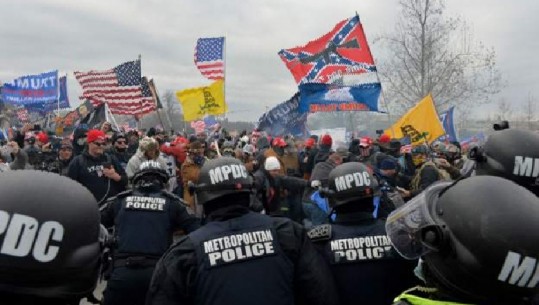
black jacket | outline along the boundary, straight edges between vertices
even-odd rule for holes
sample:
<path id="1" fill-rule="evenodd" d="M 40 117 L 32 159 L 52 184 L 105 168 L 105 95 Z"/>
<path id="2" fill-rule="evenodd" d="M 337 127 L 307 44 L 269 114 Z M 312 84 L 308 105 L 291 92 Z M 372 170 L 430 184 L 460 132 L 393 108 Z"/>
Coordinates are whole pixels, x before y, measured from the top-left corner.
<path id="1" fill-rule="evenodd" d="M 101 223 L 108 228 L 114 227 L 116 242 L 115 254 L 118 256 L 145 255 L 158 257 L 162 255 L 172 243 L 172 236 L 174 231 L 182 229 L 189 233 L 200 227 L 200 220 L 188 214 L 179 197 L 165 191 L 146 193 L 134 190 L 124 192 L 115 197 L 111 198 L 101 210 Z"/>
<path id="2" fill-rule="evenodd" d="M 340 304 L 345 305 L 365 304 L 372 305 L 378 305 L 391 304 L 392 300 L 404 290 L 417 284 L 413 271 L 418 261 L 408 261 L 402 258 L 392 247 L 386 233 L 384 221 L 373 218 L 372 213 L 362 212 L 354 213 L 338 214 L 334 224 L 321 225 L 309 231 L 309 236 L 315 244 L 316 248 L 322 255 L 331 268 L 339 293 Z"/>
<path id="3" fill-rule="evenodd" d="M 147 297 L 147 305 L 198 304 L 232 304 L 227 302 L 233 298 L 236 305 L 251 304 L 292 304 L 327 305 L 338 304 L 336 289 L 329 270 L 313 247 L 303 227 L 286 218 L 274 217 L 249 212 L 247 208 L 237 206 L 220 209 L 211 214 L 209 223 L 193 233 L 181 239 L 168 250 L 157 264 Z M 236 255 L 229 264 L 219 259 L 220 265 L 214 266 L 216 261 L 208 261 L 206 242 L 200 244 L 192 239 L 191 235 L 204 236 L 206 241 L 236 233 L 245 236 L 262 228 L 275 236 L 271 240 L 275 254 L 263 255 L 258 258 L 245 259 L 239 256 L 243 248 L 232 245 Z M 272 281 L 282 272 L 289 274 L 283 282 Z M 254 250 L 256 244 L 246 242 L 244 248 L 251 244 Z M 277 272 L 275 270 L 284 266 L 288 267 Z M 211 292 L 200 295 L 200 290 Z M 230 248 L 226 243 L 220 247 Z M 215 249 L 217 254 L 222 249 Z"/>
<path id="4" fill-rule="evenodd" d="M 115 158 L 106 154 L 104 154 L 97 158 L 92 157 L 86 150 L 80 155 L 74 157 L 69 166 L 68 172 L 68 176 L 72 179 L 80 183 L 88 189 L 94 196 L 98 202 L 103 202 L 108 198 L 112 197 L 125 190 L 127 185 L 128 179 L 126 173 Z M 117 182 L 104 176 L 102 172 L 104 164 L 111 163 L 117 173 L 121 176 L 121 180 Z"/>
<path id="5" fill-rule="evenodd" d="M 306 180 L 295 177 L 285 176 L 271 177 L 268 172 L 263 169 L 260 169 L 253 174 L 254 178 L 254 184 L 258 200 L 263 203 L 266 213 L 272 215 L 282 215 L 281 207 L 285 198 L 285 190 L 292 190 L 301 194 L 303 193 L 303 188 L 307 187 L 309 184 Z"/>

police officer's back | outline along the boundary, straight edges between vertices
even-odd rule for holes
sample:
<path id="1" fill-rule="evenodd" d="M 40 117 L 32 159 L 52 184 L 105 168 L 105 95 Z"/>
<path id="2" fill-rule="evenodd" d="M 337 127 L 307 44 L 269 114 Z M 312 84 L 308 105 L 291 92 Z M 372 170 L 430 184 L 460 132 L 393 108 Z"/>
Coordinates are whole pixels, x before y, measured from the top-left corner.
<path id="1" fill-rule="evenodd" d="M 180 229 L 190 232 L 199 227 L 197 219 L 189 215 L 181 203 L 181 199 L 163 190 L 169 176 L 157 161 L 147 161 L 142 163 L 133 178 L 134 189 L 120 194 L 108 201 L 102 210 L 102 222 L 107 228 L 114 227 L 114 244 L 112 272 L 105 294 L 105 304 L 144 304 L 145 294 L 150 282 L 154 267 L 161 255 L 165 252 L 172 242 L 173 232 Z"/>
<path id="2" fill-rule="evenodd" d="M 514 305 L 531 304 L 531 298 L 539 292 L 539 199 L 523 187 L 503 178 L 487 176 L 477 176 L 454 182 L 439 182 L 426 189 L 423 193 L 392 213 L 387 220 L 387 232 L 392 243 L 400 254 L 409 259 L 415 259 L 421 256 L 423 262 L 417 272 L 425 282 L 425 287 L 418 287 L 404 292 L 395 301 L 398 305 L 463 304 L 498 305 Z"/>
<path id="3" fill-rule="evenodd" d="M 201 169 L 199 184 L 190 188 L 194 192 L 197 203 L 202 205 L 208 222 L 201 228 L 178 241 L 163 257 L 156 268 L 148 296 L 148 304 L 259 304 L 263 305 L 286 304 L 337 304 L 335 289 L 329 271 L 307 237 L 304 228 L 288 219 L 258 214 L 249 210 L 252 185 L 252 180 L 243 164 L 239 160 L 224 157 L 207 161 Z"/>
<path id="4" fill-rule="evenodd" d="M 319 226 L 309 231 L 309 235 L 330 266 L 336 282 L 341 304 L 364 304 L 375 305 L 389 304 L 403 289 L 417 282 L 413 275 L 414 263 L 402 259 L 393 249 L 386 234 L 384 221 L 375 219 L 373 215 L 373 195 L 378 192 L 378 183 L 364 164 L 356 162 L 349 162 L 338 166 L 330 172 L 328 182 L 330 188 L 322 192 L 329 197 L 329 202 L 336 213 L 336 217 L 333 223 Z"/>
<path id="5" fill-rule="evenodd" d="M 91 294 L 95 287 L 97 281 L 106 231 L 100 230 L 99 217 L 96 200 L 86 188 L 71 179 L 50 173 L 26 170 L 6 172 L 0 175 L 0 193 L 2 197 L 0 201 L 0 303 L 13 305 L 30 304 L 48 305 L 79 304 L 80 299 Z M 27 189 L 28 184 L 32 186 L 31 191 Z"/>

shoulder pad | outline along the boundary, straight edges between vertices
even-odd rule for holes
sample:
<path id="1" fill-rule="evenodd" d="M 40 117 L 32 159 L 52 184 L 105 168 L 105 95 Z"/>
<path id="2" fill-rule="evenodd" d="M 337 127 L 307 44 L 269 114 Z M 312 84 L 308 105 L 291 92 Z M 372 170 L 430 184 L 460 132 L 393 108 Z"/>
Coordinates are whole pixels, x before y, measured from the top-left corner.
<path id="1" fill-rule="evenodd" d="M 110 200 L 118 198 L 121 198 L 126 197 L 132 194 L 134 192 L 131 190 L 128 190 L 124 191 L 120 193 L 115 196 L 110 198 Z"/>
<path id="2" fill-rule="evenodd" d="M 178 196 L 168 191 L 164 190 L 162 190 L 161 193 L 161 195 L 170 199 L 179 200 L 180 200 L 182 199 Z"/>
<path id="3" fill-rule="evenodd" d="M 315 227 L 307 232 L 308 237 L 314 242 L 321 241 L 326 241 L 331 239 L 332 233 L 331 225 L 327 224 L 323 224 L 325 225 L 320 225 Z"/>
<path id="4" fill-rule="evenodd" d="M 162 190 L 161 193 L 163 196 L 167 198 L 172 200 L 179 201 L 181 205 L 186 206 L 184 207 L 189 207 L 189 204 L 182 198 L 172 193 L 165 190 Z"/>

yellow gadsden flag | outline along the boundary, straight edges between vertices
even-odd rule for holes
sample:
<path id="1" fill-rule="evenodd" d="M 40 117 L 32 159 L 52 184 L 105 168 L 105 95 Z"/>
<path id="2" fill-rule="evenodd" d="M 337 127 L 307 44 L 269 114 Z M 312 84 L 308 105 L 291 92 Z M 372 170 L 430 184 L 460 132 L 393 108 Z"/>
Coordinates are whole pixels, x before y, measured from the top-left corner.
<path id="1" fill-rule="evenodd" d="M 224 80 L 217 80 L 209 86 L 188 89 L 176 92 L 176 96 L 182 106 L 185 121 L 191 121 L 200 119 L 207 115 L 217 115 L 226 113 L 228 109 L 224 99 Z"/>
<path id="2" fill-rule="evenodd" d="M 422 143 L 426 140 L 429 144 L 446 133 L 445 132 L 435 108 L 432 97 L 430 94 L 424 98 L 404 115 L 390 128 L 384 131 L 384 134 L 386 134 L 393 138 L 400 139 L 409 135 L 412 145 L 418 145 Z"/>

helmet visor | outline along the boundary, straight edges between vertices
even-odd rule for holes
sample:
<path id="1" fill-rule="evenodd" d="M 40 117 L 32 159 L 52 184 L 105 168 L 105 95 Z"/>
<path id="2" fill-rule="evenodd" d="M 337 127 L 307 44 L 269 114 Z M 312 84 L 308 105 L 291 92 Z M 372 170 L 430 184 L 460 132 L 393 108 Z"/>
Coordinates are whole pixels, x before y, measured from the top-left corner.
<path id="1" fill-rule="evenodd" d="M 427 247 L 422 243 L 421 236 L 421 229 L 427 226 L 436 225 L 429 213 L 429 199 L 433 199 L 431 190 L 428 189 L 418 195 L 410 201 L 394 211 L 388 217 L 386 223 L 386 228 L 387 234 L 395 250 L 402 256 L 407 259 L 416 259 L 423 255 L 428 253 L 431 249 Z M 444 188 L 436 188 L 439 190 L 436 195 Z"/>

